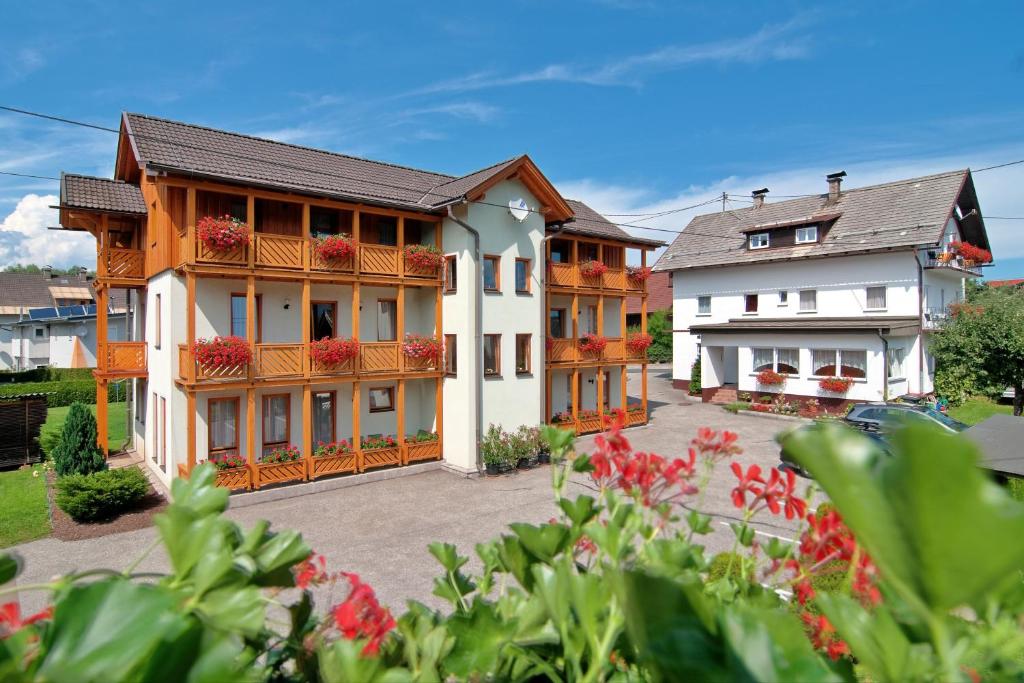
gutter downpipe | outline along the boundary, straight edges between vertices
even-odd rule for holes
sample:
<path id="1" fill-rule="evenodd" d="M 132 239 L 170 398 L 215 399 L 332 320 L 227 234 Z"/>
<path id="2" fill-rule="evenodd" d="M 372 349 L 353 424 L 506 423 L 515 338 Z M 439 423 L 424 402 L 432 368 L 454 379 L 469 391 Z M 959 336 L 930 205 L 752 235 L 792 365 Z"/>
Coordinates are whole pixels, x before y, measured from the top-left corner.
<path id="1" fill-rule="evenodd" d="M 925 328 L 924 324 L 925 320 L 924 306 L 925 292 L 923 282 L 923 265 L 921 261 L 922 250 L 915 250 L 915 251 L 915 260 L 917 264 L 918 270 L 919 316 L 919 332 L 918 336 L 919 358 L 919 380 L 918 393 L 923 395 L 924 380 L 926 371 L 924 347 L 925 341 Z"/>
<path id="2" fill-rule="evenodd" d="M 482 436 L 482 392 L 481 387 L 483 380 L 482 312 L 483 288 L 483 275 L 481 259 L 480 234 L 475 228 L 455 215 L 450 204 L 446 208 L 449 219 L 463 228 L 472 235 L 474 242 L 474 265 L 475 273 L 474 280 L 475 312 L 474 353 L 477 376 L 476 381 L 472 384 L 476 411 L 475 422 L 475 449 L 477 472 L 483 471 L 483 465 L 479 447 Z"/>
<path id="3" fill-rule="evenodd" d="M 883 335 L 883 330 L 887 328 L 879 328 L 876 332 L 876 334 L 882 342 L 883 358 L 883 401 L 888 402 L 889 398 L 888 377 L 888 349 L 889 351 L 888 341 Z"/>

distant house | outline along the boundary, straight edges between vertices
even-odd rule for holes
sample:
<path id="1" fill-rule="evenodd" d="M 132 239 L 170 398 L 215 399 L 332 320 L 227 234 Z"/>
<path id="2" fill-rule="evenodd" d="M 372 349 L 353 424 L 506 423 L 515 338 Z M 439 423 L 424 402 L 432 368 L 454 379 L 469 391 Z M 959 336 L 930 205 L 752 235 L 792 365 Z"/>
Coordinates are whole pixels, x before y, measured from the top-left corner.
<path id="1" fill-rule="evenodd" d="M 659 311 L 668 311 L 670 317 L 673 303 L 672 296 L 671 272 L 658 272 L 651 275 L 647 282 L 648 295 L 647 300 L 648 313 Z M 642 297 L 629 297 L 626 303 L 626 319 L 627 327 L 635 327 L 641 325 L 641 309 Z"/>
<path id="2" fill-rule="evenodd" d="M 990 280 L 986 280 L 984 284 L 990 287 L 1014 287 L 1019 288 L 1024 287 L 1024 278 L 1018 278 L 1016 279 Z"/>
<path id="3" fill-rule="evenodd" d="M 96 313 L 91 280 L 87 275 L 55 275 L 45 269 L 38 273 L 0 273 L 0 370 L 23 370 L 46 366 L 61 367 L 96 367 Z M 125 299 L 122 294 L 110 306 L 111 334 L 119 339 L 123 337 L 125 326 Z"/>
<path id="4" fill-rule="evenodd" d="M 832 404 L 853 400 L 876 400 L 932 390 L 934 367 L 928 351 L 929 335 L 948 315 L 948 306 L 963 299 L 965 278 L 981 277 L 980 265 L 963 254 L 981 254 L 990 246 L 969 169 L 841 191 L 842 173 L 829 175 L 827 193 L 770 203 L 764 201 L 768 189 L 755 191 L 751 208 L 696 216 L 655 265 L 655 270 L 673 274 L 674 320 L 674 385 L 686 389 L 694 360 L 701 359 L 702 390 L 707 400 L 735 400 L 737 393 L 783 392 L 792 398 L 816 398 Z M 785 377 L 782 387 L 761 385 L 758 375 L 767 369 Z M 821 382 L 834 376 L 849 383 L 844 392 L 826 390 L 845 382 Z"/>

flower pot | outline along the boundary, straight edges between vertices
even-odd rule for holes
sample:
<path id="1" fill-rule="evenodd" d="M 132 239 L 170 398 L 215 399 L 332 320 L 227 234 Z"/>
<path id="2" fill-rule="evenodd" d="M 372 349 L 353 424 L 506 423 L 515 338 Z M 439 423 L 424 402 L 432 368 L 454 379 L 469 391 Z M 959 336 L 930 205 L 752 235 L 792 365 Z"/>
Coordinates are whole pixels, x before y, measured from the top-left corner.
<path id="1" fill-rule="evenodd" d="M 594 417 L 592 418 L 579 418 L 579 433 L 584 434 L 598 432 L 602 430 L 601 417 Z"/>
<path id="2" fill-rule="evenodd" d="M 531 469 L 530 458 L 520 458 L 517 463 L 517 468 L 522 470 Z"/>
<path id="3" fill-rule="evenodd" d="M 371 468 L 401 464 L 401 450 L 397 445 L 393 447 L 362 450 L 362 470 Z"/>
<path id="4" fill-rule="evenodd" d="M 512 471 L 516 466 L 512 463 L 506 462 L 502 462 L 497 465 L 499 473 L 507 473 Z"/>
<path id="5" fill-rule="evenodd" d="M 486 463 L 485 468 L 486 474 L 490 476 L 498 476 L 501 472 L 499 465 L 496 463 Z"/>
<path id="6" fill-rule="evenodd" d="M 319 477 L 342 473 L 353 473 L 357 471 L 357 455 L 353 452 L 340 454 L 336 455 L 313 457 L 311 464 L 310 478 L 315 479 Z"/>
<path id="7" fill-rule="evenodd" d="M 289 481 L 302 480 L 306 479 L 306 473 L 305 462 L 302 460 L 276 463 L 257 463 L 256 484 L 257 487 L 267 484 Z"/>
<path id="8" fill-rule="evenodd" d="M 431 441 L 412 443 L 407 442 L 407 461 L 411 462 L 414 461 L 427 460 L 439 458 L 441 454 L 440 441 Z"/>
<path id="9" fill-rule="evenodd" d="M 550 464 L 551 458 L 550 453 L 546 451 L 541 451 L 543 452 L 538 453 L 537 458 L 539 464 Z"/>
<path id="10" fill-rule="evenodd" d="M 218 469 L 216 473 L 215 484 L 231 490 L 246 489 L 251 489 L 251 481 L 250 470 L 246 465 L 242 467 L 223 469 Z"/>

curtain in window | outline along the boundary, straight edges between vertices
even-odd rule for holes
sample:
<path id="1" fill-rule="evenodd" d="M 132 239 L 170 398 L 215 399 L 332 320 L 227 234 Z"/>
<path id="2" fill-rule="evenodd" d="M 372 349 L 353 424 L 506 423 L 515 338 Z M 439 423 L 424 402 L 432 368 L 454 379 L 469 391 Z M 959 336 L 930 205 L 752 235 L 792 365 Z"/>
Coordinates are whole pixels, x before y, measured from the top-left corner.
<path id="1" fill-rule="evenodd" d="M 758 294 L 746 294 L 745 297 L 745 312 L 754 313 L 758 311 Z"/>
<path id="2" fill-rule="evenodd" d="M 711 296 L 699 296 L 698 299 L 698 314 L 709 314 L 711 311 Z"/>
<path id="3" fill-rule="evenodd" d="M 378 341 L 395 341 L 397 333 L 397 302 L 388 300 L 378 300 L 378 320 L 377 329 Z"/>
<path id="4" fill-rule="evenodd" d="M 314 341 L 335 336 L 335 305 L 327 303 L 314 303 L 312 306 L 312 338 Z"/>
<path id="5" fill-rule="evenodd" d="M 313 425 L 313 444 L 329 443 L 335 440 L 333 432 L 334 398 L 334 394 L 329 392 L 313 393 L 313 413 L 312 417 Z"/>
<path id="6" fill-rule="evenodd" d="M 840 373 L 842 377 L 859 378 L 866 378 L 867 352 L 863 350 L 840 350 Z"/>
<path id="7" fill-rule="evenodd" d="M 836 375 L 836 357 L 837 351 L 834 349 L 811 349 L 812 363 L 812 375 L 830 377 Z"/>
<path id="8" fill-rule="evenodd" d="M 597 306 L 588 306 L 586 310 L 585 325 L 584 333 L 598 334 L 600 333 L 597 327 Z"/>
<path id="9" fill-rule="evenodd" d="M 886 308 L 886 287 L 867 287 L 867 308 L 872 309 L 882 309 Z"/>
<path id="10" fill-rule="evenodd" d="M 528 290 L 528 279 L 527 262 L 519 260 L 515 261 L 515 286 L 516 290 L 521 292 Z"/>
<path id="11" fill-rule="evenodd" d="M 805 290 L 800 292 L 800 311 L 812 311 L 816 310 L 816 290 Z"/>
<path id="12" fill-rule="evenodd" d="M 496 335 L 484 335 L 484 366 L 485 374 L 497 374 L 499 370 L 498 367 L 498 339 Z"/>
<path id="13" fill-rule="evenodd" d="M 263 440 L 265 444 L 275 443 L 282 443 L 288 440 L 288 418 L 287 414 L 288 406 L 288 398 L 284 396 L 270 396 L 263 399 Z"/>
<path id="14" fill-rule="evenodd" d="M 763 370 L 773 370 L 773 349 L 769 348 L 752 348 L 753 360 L 753 372 L 759 372 Z"/>
<path id="15" fill-rule="evenodd" d="M 904 378 L 904 367 L 905 349 L 901 347 L 888 349 L 888 376 L 891 378 Z"/>
<path id="16" fill-rule="evenodd" d="M 234 401 L 211 401 L 209 405 L 209 415 L 210 423 L 209 427 L 210 439 L 209 447 L 211 450 L 237 447 L 236 405 Z"/>
<path id="17" fill-rule="evenodd" d="M 799 374 L 799 349 L 784 348 L 776 349 L 777 359 L 777 372 L 789 374 Z"/>
<path id="18" fill-rule="evenodd" d="M 484 258 L 484 289 L 497 289 L 497 278 L 496 267 L 497 263 L 496 259 L 490 258 Z"/>

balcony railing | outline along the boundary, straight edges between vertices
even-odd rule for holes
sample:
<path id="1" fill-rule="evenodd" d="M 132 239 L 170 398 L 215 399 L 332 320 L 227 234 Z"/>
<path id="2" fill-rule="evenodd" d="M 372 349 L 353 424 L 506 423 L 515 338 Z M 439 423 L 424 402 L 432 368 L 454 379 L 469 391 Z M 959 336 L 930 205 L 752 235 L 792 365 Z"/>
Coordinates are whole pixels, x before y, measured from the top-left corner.
<path id="1" fill-rule="evenodd" d="M 308 250 L 306 240 L 301 237 L 255 233 L 255 265 L 262 267 L 292 269 L 303 269 L 303 254 Z"/>
<path id="2" fill-rule="evenodd" d="M 126 248 L 109 248 L 101 251 L 98 261 L 104 265 L 105 271 L 99 274 L 100 277 L 123 279 L 134 279 L 141 280 L 145 279 L 145 255 L 143 250 Z"/>
<path id="3" fill-rule="evenodd" d="M 939 253 L 938 258 L 926 259 L 924 266 L 925 269 L 946 269 L 960 272 L 981 278 L 982 274 L 979 265 L 971 261 L 965 260 L 962 256 L 949 252 Z"/>
<path id="4" fill-rule="evenodd" d="M 601 275 L 587 275 L 580 272 L 577 264 L 550 262 L 548 266 L 548 285 L 554 287 L 591 289 L 622 292 L 621 291 L 642 293 L 646 291 L 646 281 L 629 277 L 625 269 L 609 269 Z"/>
<path id="5" fill-rule="evenodd" d="M 399 271 L 399 251 L 397 247 L 361 244 L 359 248 L 360 268 L 361 272 L 368 274 L 397 276 Z"/>
<path id="6" fill-rule="evenodd" d="M 929 307 L 924 310 L 923 328 L 927 330 L 933 330 L 938 329 L 949 319 L 950 315 L 948 308 Z"/>
<path id="7" fill-rule="evenodd" d="M 374 342 L 361 344 L 360 349 L 360 368 L 362 372 L 376 373 L 391 372 L 398 372 L 400 365 L 400 351 L 398 342 Z"/>
<path id="8" fill-rule="evenodd" d="M 631 361 L 646 361 L 646 351 L 635 352 L 628 349 L 624 338 L 618 337 L 608 337 L 604 349 L 600 351 L 593 350 L 587 351 L 580 350 L 579 339 L 567 338 L 549 338 L 547 349 L 547 362 L 552 363 L 564 363 L 606 361 L 612 362 Z"/>
<path id="9" fill-rule="evenodd" d="M 98 370 L 106 373 L 129 374 L 145 374 L 147 370 L 147 350 L 146 342 L 139 341 L 131 342 L 107 342 L 106 347 L 106 352 Z"/>
<path id="10" fill-rule="evenodd" d="M 256 344 L 254 373 L 258 379 L 269 379 L 296 376 L 301 376 L 303 372 L 304 345 L 300 343 L 288 343 L 284 344 Z"/>

